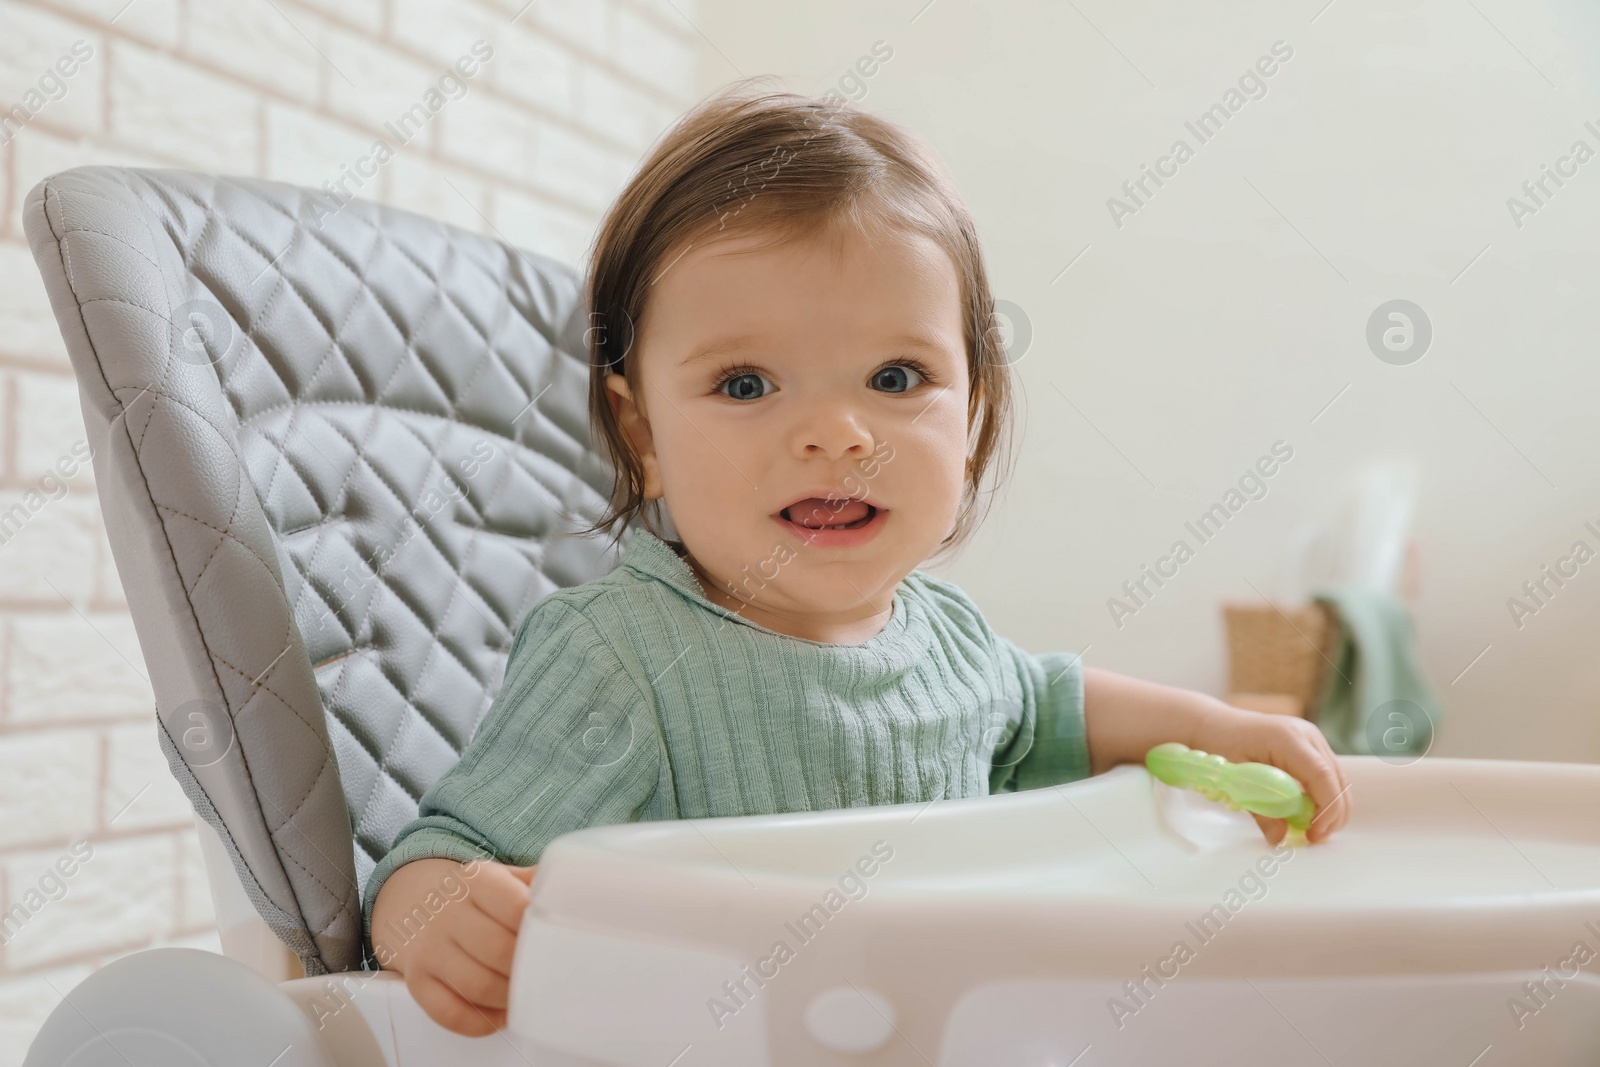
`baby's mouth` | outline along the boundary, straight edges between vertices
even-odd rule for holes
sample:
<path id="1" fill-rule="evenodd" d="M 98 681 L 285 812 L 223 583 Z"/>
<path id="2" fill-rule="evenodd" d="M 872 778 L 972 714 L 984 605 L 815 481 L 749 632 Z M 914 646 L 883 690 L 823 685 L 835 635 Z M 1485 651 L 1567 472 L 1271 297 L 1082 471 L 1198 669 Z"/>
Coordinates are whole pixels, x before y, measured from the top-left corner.
<path id="1" fill-rule="evenodd" d="M 829 499 L 812 497 L 797 501 L 784 508 L 779 514 L 783 519 L 807 529 L 820 530 L 844 530 L 860 528 L 871 522 L 877 513 L 878 508 L 857 498 Z"/>

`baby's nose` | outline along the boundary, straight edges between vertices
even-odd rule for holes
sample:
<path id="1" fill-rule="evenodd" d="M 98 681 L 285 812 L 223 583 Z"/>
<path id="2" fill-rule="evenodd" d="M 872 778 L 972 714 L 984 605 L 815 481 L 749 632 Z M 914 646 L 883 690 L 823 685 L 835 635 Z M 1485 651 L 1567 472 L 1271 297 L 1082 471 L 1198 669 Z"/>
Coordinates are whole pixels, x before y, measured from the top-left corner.
<path id="1" fill-rule="evenodd" d="M 870 430 L 857 414 L 836 406 L 831 408 L 820 406 L 797 426 L 794 439 L 800 453 L 807 457 L 825 456 L 831 460 L 871 455 L 876 442 Z"/>

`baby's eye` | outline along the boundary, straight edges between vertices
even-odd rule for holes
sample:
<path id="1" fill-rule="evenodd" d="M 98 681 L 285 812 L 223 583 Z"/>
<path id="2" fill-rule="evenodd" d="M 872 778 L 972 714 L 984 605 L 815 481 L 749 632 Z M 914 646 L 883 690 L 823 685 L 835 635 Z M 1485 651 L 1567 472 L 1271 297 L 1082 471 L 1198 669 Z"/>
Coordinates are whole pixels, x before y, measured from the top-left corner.
<path id="1" fill-rule="evenodd" d="M 875 373 L 871 379 L 872 387 L 887 392 L 901 392 L 908 391 L 923 380 L 922 375 L 914 368 L 905 364 L 896 364 L 883 368 Z"/>
<path id="2" fill-rule="evenodd" d="M 729 376 L 719 383 L 716 390 L 737 400 L 751 400 L 760 398 L 771 391 L 771 385 L 759 374 L 752 372 L 743 372 Z"/>

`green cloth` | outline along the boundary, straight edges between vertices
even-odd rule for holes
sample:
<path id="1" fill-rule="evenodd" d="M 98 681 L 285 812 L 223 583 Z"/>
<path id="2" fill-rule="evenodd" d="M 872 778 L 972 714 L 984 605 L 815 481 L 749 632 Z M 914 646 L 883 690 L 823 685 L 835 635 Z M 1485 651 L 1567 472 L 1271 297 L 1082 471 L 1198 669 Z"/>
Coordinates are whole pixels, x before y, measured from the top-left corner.
<path id="1" fill-rule="evenodd" d="M 1332 611 L 1337 624 L 1337 636 L 1314 717 L 1336 754 L 1377 755 L 1386 759 L 1408 762 L 1427 753 L 1443 710 L 1419 665 L 1412 622 L 1408 611 L 1394 596 L 1358 587 L 1317 590 L 1312 598 Z"/>
<path id="2" fill-rule="evenodd" d="M 628 543 L 617 568 L 601 578 L 549 594 L 532 608 L 513 639 L 501 688 L 460 759 L 421 799 L 419 817 L 404 827 L 367 880 L 363 901 L 364 931 L 370 936 L 371 906 L 384 880 L 401 864 L 427 857 L 534 864 L 553 838 L 584 827 L 620 822 L 807 811 L 978 796 L 1073 781 L 1089 775 L 1080 656 L 1064 652 L 1029 654 L 991 629 L 974 603 L 954 584 L 916 570 L 899 583 L 886 629 L 861 645 L 827 644 L 776 633 L 706 599 L 693 571 L 673 546 L 640 529 Z"/>

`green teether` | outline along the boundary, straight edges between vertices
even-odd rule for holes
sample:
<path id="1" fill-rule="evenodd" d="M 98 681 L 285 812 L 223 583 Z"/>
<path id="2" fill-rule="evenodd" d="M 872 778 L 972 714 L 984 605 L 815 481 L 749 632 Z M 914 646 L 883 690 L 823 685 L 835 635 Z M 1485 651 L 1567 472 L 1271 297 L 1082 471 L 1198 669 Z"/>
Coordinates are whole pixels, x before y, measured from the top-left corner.
<path id="1" fill-rule="evenodd" d="M 1303 845 L 1316 807 L 1296 779 L 1280 769 L 1263 763 L 1233 763 L 1220 756 L 1192 749 L 1180 743 L 1170 742 L 1154 746 L 1146 756 L 1146 768 L 1156 778 L 1172 786 L 1191 789 L 1234 810 L 1244 810 L 1267 817 L 1284 819 L 1289 827 L 1284 844 Z"/>

